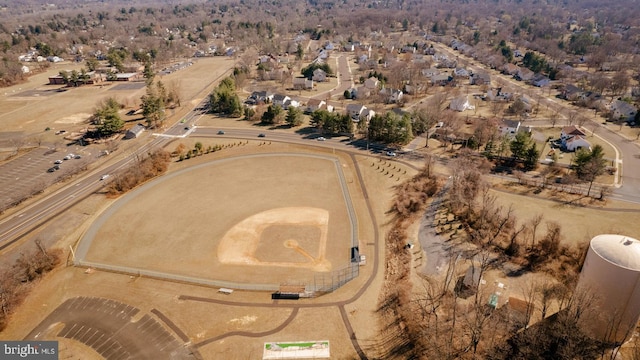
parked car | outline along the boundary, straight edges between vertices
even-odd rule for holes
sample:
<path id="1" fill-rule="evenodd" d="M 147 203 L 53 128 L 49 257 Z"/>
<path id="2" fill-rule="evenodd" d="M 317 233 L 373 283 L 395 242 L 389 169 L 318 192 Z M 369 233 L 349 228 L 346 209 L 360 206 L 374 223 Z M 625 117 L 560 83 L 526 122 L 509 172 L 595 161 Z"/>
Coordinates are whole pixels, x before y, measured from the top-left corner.
<path id="1" fill-rule="evenodd" d="M 318 137 L 317 140 L 318 141 L 324 141 L 327 139 L 325 138 L 321 136 L 322 137 Z"/>
<path id="2" fill-rule="evenodd" d="M 63 161 L 59 159 L 57 160 L 56 161 L 55 159 L 54 164 L 62 164 Z"/>
<path id="3" fill-rule="evenodd" d="M 387 156 L 394 157 L 396 156 L 396 153 L 392 151 L 387 151 L 386 154 Z"/>
<path id="4" fill-rule="evenodd" d="M 76 159 L 80 159 L 83 157 L 80 155 L 75 155 L 74 159 L 75 158 Z"/>

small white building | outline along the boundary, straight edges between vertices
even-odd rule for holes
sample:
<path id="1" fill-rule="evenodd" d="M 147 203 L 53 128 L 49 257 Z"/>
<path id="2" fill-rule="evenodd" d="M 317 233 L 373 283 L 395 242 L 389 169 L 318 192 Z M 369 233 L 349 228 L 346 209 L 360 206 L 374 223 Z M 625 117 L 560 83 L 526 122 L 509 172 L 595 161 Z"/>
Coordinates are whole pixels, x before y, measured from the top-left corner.
<path id="1" fill-rule="evenodd" d="M 474 110 L 475 106 L 470 103 L 468 95 L 464 95 L 453 99 L 450 104 L 449 108 L 453 110 L 461 112 L 467 110 Z"/>
<path id="2" fill-rule="evenodd" d="M 521 125 L 520 121 L 504 119 L 499 125 L 498 127 L 501 133 L 501 135 L 506 136 L 515 136 L 515 134 L 517 134 L 520 129 L 520 125 Z"/>

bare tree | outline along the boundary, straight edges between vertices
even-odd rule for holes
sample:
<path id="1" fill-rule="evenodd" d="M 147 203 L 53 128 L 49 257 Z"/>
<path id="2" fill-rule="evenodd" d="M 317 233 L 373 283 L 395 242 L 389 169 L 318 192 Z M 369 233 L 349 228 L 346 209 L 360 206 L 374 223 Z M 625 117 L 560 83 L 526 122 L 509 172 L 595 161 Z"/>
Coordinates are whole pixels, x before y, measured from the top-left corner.
<path id="1" fill-rule="evenodd" d="M 539 213 L 534 216 L 534 217 L 530 219 L 529 223 L 531 228 L 532 238 L 532 244 L 531 242 L 532 247 L 536 245 L 536 236 L 537 230 L 539 226 L 544 218 L 543 214 Z"/>

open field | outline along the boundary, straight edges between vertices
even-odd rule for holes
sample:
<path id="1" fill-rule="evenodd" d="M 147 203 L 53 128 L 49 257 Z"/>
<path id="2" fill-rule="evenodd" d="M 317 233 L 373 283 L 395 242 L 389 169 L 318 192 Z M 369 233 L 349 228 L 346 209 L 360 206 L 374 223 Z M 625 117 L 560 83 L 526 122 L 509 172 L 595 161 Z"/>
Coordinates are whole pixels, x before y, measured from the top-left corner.
<path id="1" fill-rule="evenodd" d="M 56 130 L 65 130 L 69 133 L 81 131 L 87 127 L 87 122 L 98 102 L 109 97 L 114 97 L 126 107 L 123 113 L 138 106 L 141 97 L 145 91 L 143 82 L 131 84 L 138 86 L 125 90 L 117 90 L 119 85 L 111 82 L 74 88 L 63 88 L 59 85 L 48 85 L 48 76 L 56 75 L 63 70 L 79 70 L 83 64 L 63 63 L 52 67 L 43 73 L 30 77 L 27 83 L 3 89 L 0 96 L 0 148 L 15 146 L 16 142 L 33 144 L 40 143 L 62 146 L 65 142 L 62 137 L 54 134 Z M 183 107 L 190 109 L 201 100 L 213 87 L 213 82 L 221 75 L 233 67 L 233 60 L 227 57 L 198 58 L 193 65 L 156 79 L 163 82 L 167 88 L 176 88 L 183 100 Z M 178 114 L 181 109 L 174 109 L 169 115 Z M 122 116 L 126 120 L 135 120 L 130 117 Z M 52 131 L 44 131 L 48 126 Z"/>
<path id="2" fill-rule="evenodd" d="M 91 229 L 83 241 L 92 243 L 85 259 L 90 262 L 109 264 L 240 283 L 300 283 L 312 276 L 314 272 L 326 272 L 347 265 L 350 259 L 351 235 L 351 221 L 345 201 L 351 202 L 348 193 L 343 194 L 339 179 L 341 170 L 332 159 L 288 154 L 261 154 L 254 157 L 231 158 L 201 165 L 163 177 L 128 194 L 121 199 L 97 221 L 99 227 L 94 234 Z"/>

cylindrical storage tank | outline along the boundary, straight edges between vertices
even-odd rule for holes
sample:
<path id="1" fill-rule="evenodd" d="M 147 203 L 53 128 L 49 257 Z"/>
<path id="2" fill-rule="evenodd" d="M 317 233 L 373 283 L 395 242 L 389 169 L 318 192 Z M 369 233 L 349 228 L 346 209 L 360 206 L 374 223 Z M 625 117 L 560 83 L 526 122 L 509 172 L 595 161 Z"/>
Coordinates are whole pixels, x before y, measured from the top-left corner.
<path id="1" fill-rule="evenodd" d="M 597 340 L 612 343 L 621 343 L 627 340 L 634 330 L 640 317 L 640 241 L 623 235 L 604 234 L 596 236 L 591 240 L 589 249 L 580 275 L 574 296 L 574 303 L 578 306 L 583 308 L 583 314 L 579 320 L 580 326 L 587 335 Z"/>

